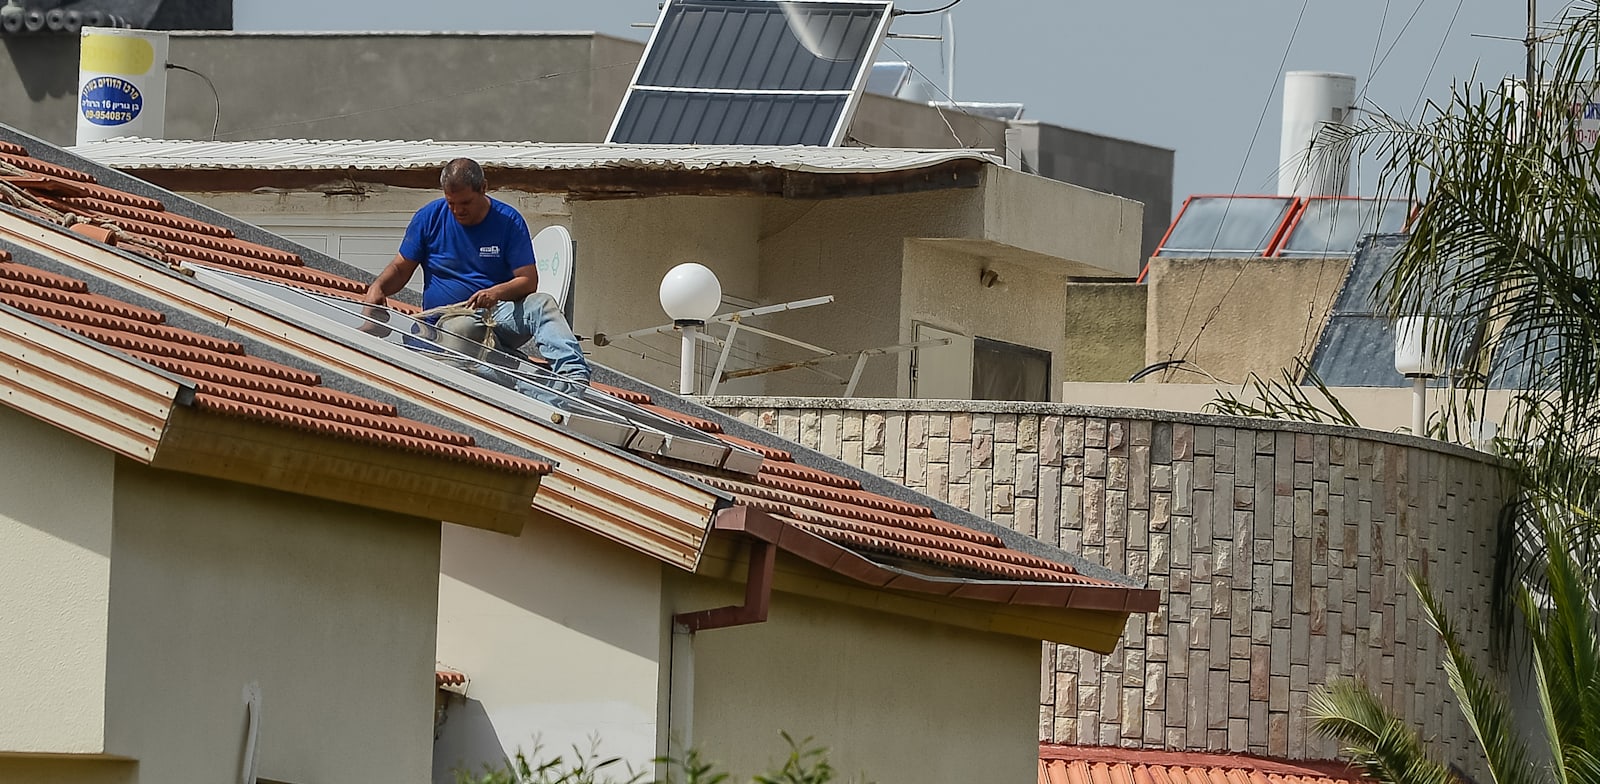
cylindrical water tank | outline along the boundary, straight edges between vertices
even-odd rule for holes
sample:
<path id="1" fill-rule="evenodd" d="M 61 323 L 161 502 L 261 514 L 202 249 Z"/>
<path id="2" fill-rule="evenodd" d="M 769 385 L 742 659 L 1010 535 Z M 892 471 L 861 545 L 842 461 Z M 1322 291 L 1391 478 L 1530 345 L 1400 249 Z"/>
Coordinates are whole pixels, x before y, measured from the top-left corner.
<path id="1" fill-rule="evenodd" d="M 165 98 L 167 81 L 168 33 L 157 31 L 84 27 L 81 32 L 79 107 L 76 139 L 78 144 L 124 136 L 160 138 L 164 135 Z"/>
<path id="2" fill-rule="evenodd" d="M 1318 134 L 1327 125 L 1347 125 L 1355 99 L 1355 77 L 1347 74 L 1310 71 L 1292 71 L 1285 74 L 1282 126 L 1278 175 L 1278 195 L 1283 196 L 1330 196 L 1346 194 L 1349 168 L 1349 152 L 1341 145 L 1330 145 L 1318 140 Z"/>

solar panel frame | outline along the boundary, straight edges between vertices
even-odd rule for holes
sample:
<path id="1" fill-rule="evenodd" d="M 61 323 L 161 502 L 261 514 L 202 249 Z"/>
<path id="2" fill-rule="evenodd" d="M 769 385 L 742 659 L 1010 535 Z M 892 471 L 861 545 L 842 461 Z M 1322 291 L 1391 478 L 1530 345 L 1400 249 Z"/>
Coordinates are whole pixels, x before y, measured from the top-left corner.
<path id="1" fill-rule="evenodd" d="M 1196 194 L 1187 198 L 1170 225 L 1154 255 L 1165 258 L 1255 258 L 1272 256 L 1302 203 L 1300 197 L 1244 194 Z M 1231 208 L 1234 203 L 1241 205 L 1268 204 L 1280 204 L 1275 217 L 1252 247 L 1218 247 L 1215 243 L 1221 241 L 1222 228 L 1230 228 L 1230 233 L 1237 232 L 1250 216 L 1241 211 L 1236 213 Z M 1212 203 L 1225 202 L 1222 213 L 1211 226 L 1219 227 L 1208 244 L 1194 247 L 1173 246 L 1174 237 L 1193 232 L 1184 220 L 1204 211 L 1201 220 L 1208 220 Z M 1229 226 L 1226 222 L 1231 219 L 1237 222 Z"/>
<path id="2" fill-rule="evenodd" d="M 414 329 L 407 334 L 403 325 L 424 326 L 427 333 L 445 333 L 435 325 L 426 325 L 403 313 L 386 308 L 390 333 L 386 338 L 368 334 L 364 337 L 407 348 L 407 354 L 426 360 L 422 365 L 454 385 L 481 393 L 492 405 L 616 447 L 639 453 L 664 456 L 753 476 L 762 464 L 758 455 L 639 407 L 586 387 L 565 393 L 550 386 L 550 379 L 560 378 L 547 370 L 536 369 L 518 357 L 495 350 L 480 359 L 461 353 Z M 358 328 L 343 321 L 368 322 L 362 303 L 229 271 L 197 267 L 194 278 L 204 284 L 226 288 L 258 306 L 271 302 L 270 310 L 283 309 L 305 325 L 333 335 L 330 325 L 357 333 Z M 536 396 L 515 390 L 505 381 L 524 380 L 543 390 Z"/>
<path id="3" fill-rule="evenodd" d="M 664 142 L 642 141 L 636 136 L 618 137 L 631 114 L 636 124 L 639 109 L 634 105 L 640 94 L 655 93 L 658 105 L 669 103 L 676 97 L 658 95 L 665 93 L 683 93 L 733 95 L 742 94 L 772 96 L 776 99 L 786 96 L 837 96 L 844 99 L 825 138 L 818 138 L 814 146 L 840 146 L 846 138 L 851 120 L 861 100 L 878 51 L 887 35 L 893 13 L 893 0 L 668 0 L 663 5 L 627 91 L 607 132 L 606 143 L 659 144 L 750 144 L 757 143 L 738 138 L 730 140 L 720 136 L 717 141 Z M 709 87 L 647 83 L 664 80 L 654 78 L 655 58 L 668 56 L 657 51 L 671 14 L 688 5 L 759 6 L 773 8 L 781 6 L 854 7 L 877 10 L 878 14 L 869 35 L 852 65 L 853 72 L 848 87 L 840 85 L 834 89 L 793 89 Z"/>

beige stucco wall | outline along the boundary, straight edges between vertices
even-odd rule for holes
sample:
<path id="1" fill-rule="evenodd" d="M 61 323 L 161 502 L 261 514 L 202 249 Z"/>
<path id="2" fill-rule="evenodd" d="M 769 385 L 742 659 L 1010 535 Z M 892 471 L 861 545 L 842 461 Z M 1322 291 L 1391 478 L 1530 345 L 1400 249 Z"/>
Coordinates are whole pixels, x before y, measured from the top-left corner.
<path id="1" fill-rule="evenodd" d="M 466 697 L 450 696 L 434 750 L 434 782 L 454 782 L 454 769 L 478 770 L 521 749 L 532 755 L 536 742 L 549 754 L 569 755 L 574 745 L 586 750 L 592 738 L 600 739 L 600 754 L 622 757 L 637 770 L 647 770 L 658 749 L 663 631 L 661 612 L 661 563 L 562 523 L 541 517 L 530 522 L 518 538 L 452 525 L 444 526 L 440 569 L 438 661 L 470 677 Z"/>
<path id="2" fill-rule="evenodd" d="M 1138 202 L 999 166 L 984 168 L 984 239 L 1006 247 L 1065 261 L 1070 274 L 1136 276 L 1141 265 L 1143 205 Z"/>
<path id="3" fill-rule="evenodd" d="M 575 329 L 581 334 L 608 333 L 613 335 L 670 323 L 658 302 L 661 277 L 679 263 L 699 262 L 716 272 L 724 294 L 750 301 L 761 297 L 761 214 L 764 200 L 751 197 L 671 196 L 622 200 L 571 202 L 573 235 L 579 249 L 577 255 Z M 678 388 L 679 336 L 672 334 L 649 336 L 594 349 L 595 360 L 663 387 Z M 763 344 L 748 333 L 738 339 L 735 357 L 748 357 Z M 715 348 L 701 347 L 702 385 L 716 362 Z M 762 390 L 766 379 L 729 383 L 730 389 Z M 749 365 L 736 359 L 730 362 L 735 367 Z M 813 294 L 794 294 L 790 299 Z"/>
<path id="4" fill-rule="evenodd" d="M 914 325 L 919 322 L 966 337 L 945 347 L 918 349 L 918 363 L 944 362 L 947 352 L 962 352 L 970 367 L 973 337 L 983 337 L 1047 351 L 1052 353 L 1050 389 L 1054 395 L 1066 376 L 1066 310 L 1063 306 L 1066 274 L 1014 262 L 995 260 L 965 252 L 964 248 L 943 242 L 907 240 L 902 273 L 902 341 L 915 341 Z M 987 268 L 999 276 L 999 282 L 990 288 L 983 285 L 981 274 Z M 877 360 L 885 364 L 910 362 L 910 354 Z M 900 385 L 908 395 L 910 378 L 907 372 Z M 971 395 L 970 383 L 962 397 Z"/>
<path id="5" fill-rule="evenodd" d="M 1077 281 L 1067 284 L 1065 291 L 1065 341 L 1061 377 L 1069 382 L 1101 382 L 1124 381 L 1143 367 L 1145 362 L 1147 287 L 1136 283 L 1097 283 Z M 1079 402 L 1064 396 L 1056 400 L 1067 402 Z"/>
<path id="6" fill-rule="evenodd" d="M 112 553 L 113 460 L 110 453 L 11 408 L 0 406 L 0 527 L 0 757 L 9 752 L 96 754 L 104 750 L 107 619 Z M 0 759 L 0 780 L 13 781 L 4 774 L 8 763 Z"/>
<path id="7" fill-rule="evenodd" d="M 1149 260 L 1146 363 L 1181 357 L 1221 382 L 1241 385 L 1252 371 L 1266 378 L 1275 377 L 1280 369 L 1292 367 L 1295 357 L 1309 358 L 1350 265 L 1350 259 L 1173 259 L 1156 257 Z M 1148 378 L 1153 382 L 1203 383 L 1211 380 L 1195 373 L 1171 371 Z"/>
<path id="8" fill-rule="evenodd" d="M 1300 759 L 1332 759 L 1338 746 L 1311 733 L 1303 712 L 1311 691 L 1337 677 L 1360 676 L 1471 775 L 1482 773 L 1439 665 L 1439 645 L 1405 576 L 1423 570 L 1463 632 L 1464 644 L 1481 661 L 1488 661 L 1489 598 L 1498 516 L 1512 488 L 1486 456 L 1449 445 L 1371 431 L 1211 416 L 1062 405 L 729 398 L 709 401 L 730 414 L 1148 583 L 1164 594 L 1160 611 L 1132 618 L 1117 649 L 1105 657 L 1063 646 L 1045 645 L 1038 737 L 1055 742 L 1241 752 Z"/>
<path id="9" fill-rule="evenodd" d="M 1033 782 L 1036 776 L 1035 720 L 1038 684 L 1038 642 L 964 630 L 931 622 L 878 613 L 784 593 L 774 593 L 767 623 L 698 632 L 693 639 L 692 745 L 739 781 L 781 764 L 788 751 L 779 732 L 826 747 L 840 779 L 888 782 Z M 669 583 L 671 607 L 678 612 L 741 602 L 743 586 L 674 574 Z"/>
<path id="10" fill-rule="evenodd" d="M 761 231 L 761 247 L 764 263 L 761 282 L 762 298 L 778 302 L 792 297 L 831 294 L 836 298 L 831 305 L 771 317 L 772 329 L 834 350 L 857 350 L 892 345 L 909 339 L 910 324 L 903 316 L 902 264 L 907 238 L 976 237 L 982 232 L 980 195 L 978 190 L 966 189 L 811 202 L 776 202 L 767 207 Z M 870 359 L 857 391 L 863 395 L 902 394 L 909 381 L 908 359 L 905 355 Z M 843 385 L 802 370 L 782 374 L 782 389 L 798 394 L 841 395 Z M 829 371 L 848 377 L 852 368 L 848 361 L 828 366 Z"/>
<path id="11" fill-rule="evenodd" d="M 1244 403 L 1254 403 L 1258 396 L 1253 387 L 1187 383 L 1146 384 L 1069 382 L 1063 385 L 1062 400 L 1067 403 L 1090 406 L 1120 406 L 1182 412 L 1203 413 L 1224 393 Z M 1412 390 L 1408 387 L 1339 387 L 1328 390 L 1351 414 L 1362 427 L 1389 432 L 1409 432 L 1412 425 Z M 1431 423 L 1446 418 L 1458 425 L 1451 430 L 1452 441 L 1469 444 L 1472 436 L 1465 423 L 1474 419 L 1501 422 L 1516 393 L 1511 390 L 1481 390 L 1452 394 L 1441 388 L 1429 388 L 1426 398 L 1428 416 Z M 1333 406 L 1313 387 L 1303 387 L 1302 391 L 1312 403 L 1331 412 Z"/>
<path id="12" fill-rule="evenodd" d="M 153 470 L 124 461 L 117 464 L 116 533 L 112 554 L 107 711 L 107 750 L 139 759 L 139 781 L 166 784 L 237 780 L 246 730 L 245 688 L 254 683 L 260 690 L 259 775 L 273 780 L 427 782 L 434 696 L 432 683 L 439 544 L 439 523 L 234 484 Z"/>

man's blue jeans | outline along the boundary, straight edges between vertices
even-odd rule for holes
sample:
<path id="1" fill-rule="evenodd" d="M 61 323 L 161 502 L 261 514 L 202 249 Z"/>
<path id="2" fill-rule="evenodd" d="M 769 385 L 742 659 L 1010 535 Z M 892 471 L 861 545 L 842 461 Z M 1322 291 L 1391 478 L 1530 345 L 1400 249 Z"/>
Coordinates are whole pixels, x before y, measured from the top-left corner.
<path id="1" fill-rule="evenodd" d="M 517 349 L 531 342 L 537 353 L 549 363 L 551 371 L 576 387 L 586 386 L 591 375 L 591 370 L 581 351 L 578 341 L 552 296 L 544 293 L 534 293 L 519 301 L 500 302 L 492 311 L 495 335 L 499 344 L 509 349 Z"/>

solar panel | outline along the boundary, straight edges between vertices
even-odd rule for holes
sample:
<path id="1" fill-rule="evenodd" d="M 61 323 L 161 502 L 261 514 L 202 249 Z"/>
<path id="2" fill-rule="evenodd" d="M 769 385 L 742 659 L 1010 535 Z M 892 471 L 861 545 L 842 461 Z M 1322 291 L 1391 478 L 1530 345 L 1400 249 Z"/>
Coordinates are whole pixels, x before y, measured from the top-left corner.
<path id="1" fill-rule="evenodd" d="M 483 399 L 521 415 L 625 449 L 753 475 L 760 469 L 762 456 L 722 441 L 649 410 L 586 387 L 574 387 L 552 372 L 519 356 L 489 348 L 466 355 L 458 348 L 475 341 L 387 308 L 387 321 L 380 322 L 365 316 L 366 305 L 222 270 L 195 268 L 196 281 L 235 292 L 247 300 L 275 311 L 324 334 L 360 333 L 363 340 L 377 340 L 404 350 L 383 352 L 386 360 L 447 379 L 455 386 L 479 393 Z"/>
<path id="2" fill-rule="evenodd" d="M 1412 205 L 1408 200 L 1352 198 L 1319 198 L 1308 198 L 1276 255 L 1284 257 L 1333 257 L 1354 255 L 1362 237 L 1372 234 L 1389 234 L 1403 230 Z"/>
<path id="3" fill-rule="evenodd" d="M 868 66 L 888 28 L 890 0 L 671 0 L 665 5 L 634 78 L 608 134 L 607 142 L 639 144 L 744 144 L 833 146 L 840 143 L 867 80 Z"/>
<path id="4" fill-rule="evenodd" d="M 1165 257 L 1209 258 L 1214 257 L 1256 257 L 1266 255 L 1281 234 L 1285 220 L 1297 202 L 1293 197 L 1218 196 L 1193 196 L 1187 200 L 1155 255 Z"/>

